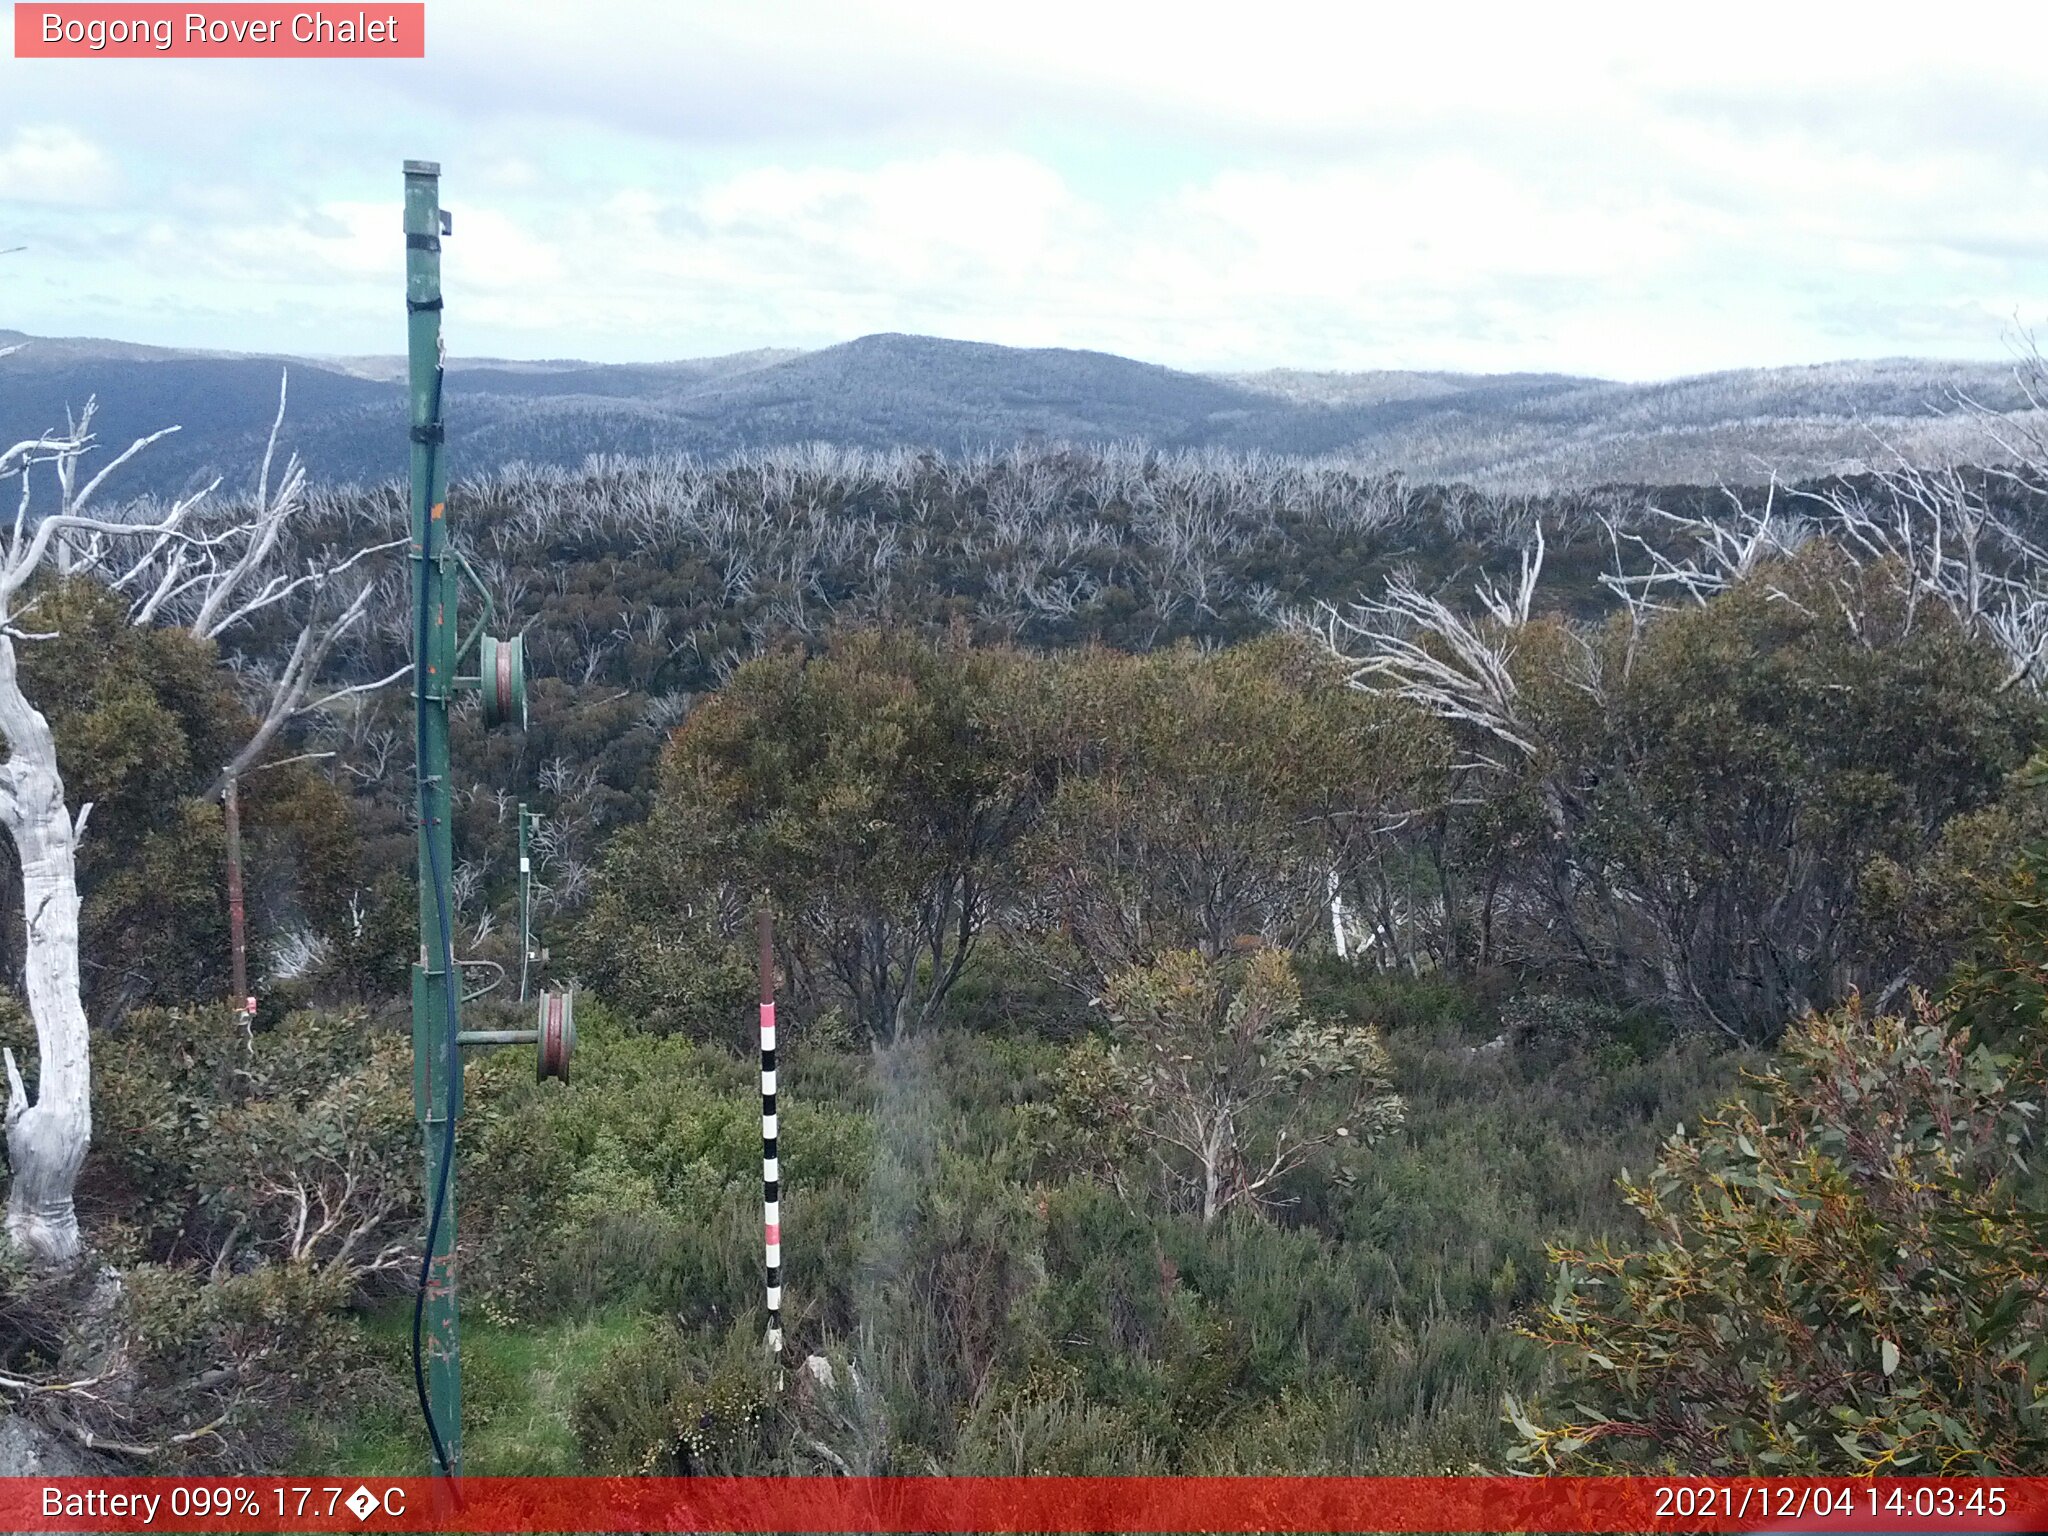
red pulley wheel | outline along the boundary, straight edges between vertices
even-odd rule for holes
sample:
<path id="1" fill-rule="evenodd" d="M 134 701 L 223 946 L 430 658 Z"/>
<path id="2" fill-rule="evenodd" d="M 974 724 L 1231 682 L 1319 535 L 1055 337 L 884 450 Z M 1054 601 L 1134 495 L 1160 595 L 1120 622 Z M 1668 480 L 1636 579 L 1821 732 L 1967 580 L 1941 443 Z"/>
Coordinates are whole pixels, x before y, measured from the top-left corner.
<path id="1" fill-rule="evenodd" d="M 569 1063 L 576 1042 L 573 1012 L 573 991 L 543 992 L 539 1002 L 537 1057 L 537 1080 L 555 1077 L 567 1082 Z"/>
<path id="2" fill-rule="evenodd" d="M 489 727 L 514 724 L 524 729 L 527 721 L 526 683 L 523 654 L 523 636 L 516 635 L 502 641 L 486 635 L 480 641 L 480 688 L 485 724 Z"/>

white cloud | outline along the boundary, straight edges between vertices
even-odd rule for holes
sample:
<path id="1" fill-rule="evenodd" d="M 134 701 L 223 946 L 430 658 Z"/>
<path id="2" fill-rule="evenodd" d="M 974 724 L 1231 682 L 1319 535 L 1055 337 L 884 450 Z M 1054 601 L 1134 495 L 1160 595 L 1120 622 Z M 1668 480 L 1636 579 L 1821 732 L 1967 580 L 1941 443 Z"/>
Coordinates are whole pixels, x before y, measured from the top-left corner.
<path id="1" fill-rule="evenodd" d="M 0 145 L 0 203 L 90 206 L 107 202 L 120 182 L 112 160 L 100 146 L 70 128 L 59 126 L 22 126 Z"/>
<path id="2" fill-rule="evenodd" d="M 870 171 L 773 167 L 745 173 L 709 187 L 693 204 L 710 240 L 751 246 L 760 255 L 799 263 L 823 258 L 839 265 L 860 283 L 891 282 L 918 284 L 951 279 L 1017 281 L 1038 268 L 1057 239 L 1070 236 L 1086 219 L 1054 170 L 1026 156 L 950 154 L 890 162 Z"/>

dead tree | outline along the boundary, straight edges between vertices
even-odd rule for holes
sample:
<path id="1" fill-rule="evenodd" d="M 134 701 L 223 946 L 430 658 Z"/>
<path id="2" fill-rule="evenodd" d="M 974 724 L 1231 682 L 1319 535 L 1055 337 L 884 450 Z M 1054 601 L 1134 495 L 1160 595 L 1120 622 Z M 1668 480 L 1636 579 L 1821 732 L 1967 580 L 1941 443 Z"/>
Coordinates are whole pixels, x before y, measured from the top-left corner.
<path id="1" fill-rule="evenodd" d="M 1681 518 L 1650 509 L 1692 547 L 1676 554 L 1659 549 L 1639 534 L 1613 534 L 1618 568 L 1601 579 L 1625 604 L 1638 629 L 1653 611 L 1677 601 L 1703 602 L 1817 537 L 1826 539 L 1855 566 L 1888 570 L 1906 599 L 1907 626 L 1923 603 L 1944 607 L 1969 631 L 1993 646 L 2008 664 L 2004 686 L 2043 690 L 2042 665 L 2048 654 L 2048 550 L 2025 533 L 2004 502 L 2033 478 L 2035 496 L 2048 490 L 2048 456 L 1987 471 L 1917 465 L 1902 458 L 1874 474 L 1869 490 L 1828 487 L 1788 492 L 1773 484 L 1760 507 L 1749 507 L 1732 491 L 1730 519 Z M 1844 584 L 1839 609 L 1854 633 L 1862 632 L 1861 590 Z M 1622 551 L 1631 545 L 1639 554 L 1634 570 Z"/>
<path id="2" fill-rule="evenodd" d="M 387 539 L 335 557 L 296 553 L 291 535 L 307 506 L 305 469 L 294 453 L 287 460 L 274 490 L 271 475 L 287 404 L 286 379 L 281 378 L 279 401 L 250 505 L 226 509 L 202 539 L 155 539 L 141 560 L 128 559 L 104 544 L 85 569 L 131 599 L 131 620 L 138 624 L 170 624 L 213 644 L 260 619 L 286 614 L 297 631 L 283 662 L 274 669 L 244 668 L 245 692 L 257 724 L 232 760 L 220 767 L 213 794 L 254 766 L 291 720 L 353 695 L 380 689 L 409 674 L 409 665 L 381 678 L 317 694 L 317 682 L 337 644 L 363 624 L 376 592 L 375 566 L 351 581 L 352 571 L 407 542 Z"/>
<path id="3" fill-rule="evenodd" d="M 1523 550 L 1519 579 L 1512 590 L 1503 590 L 1488 579 L 1476 590 L 1486 618 L 1467 618 L 1436 595 L 1423 592 L 1405 574 L 1390 578 L 1383 598 L 1361 600 L 1346 610 L 1322 603 L 1313 625 L 1332 656 L 1346 666 L 1351 686 L 1369 691 L 1384 690 L 1415 703 L 1445 722 L 1470 727 L 1518 760 L 1536 756 L 1535 729 L 1527 720 L 1512 665 L 1519 633 L 1527 626 L 1546 551 L 1540 522 L 1535 528 L 1533 547 Z M 1469 767 L 1503 768 L 1499 760 L 1483 756 Z"/>

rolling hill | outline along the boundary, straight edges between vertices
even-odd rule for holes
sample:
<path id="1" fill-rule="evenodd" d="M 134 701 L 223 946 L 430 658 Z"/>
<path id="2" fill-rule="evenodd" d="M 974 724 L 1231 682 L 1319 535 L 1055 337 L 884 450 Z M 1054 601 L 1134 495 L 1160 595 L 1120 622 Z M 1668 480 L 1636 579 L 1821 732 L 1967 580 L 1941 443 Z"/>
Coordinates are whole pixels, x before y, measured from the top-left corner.
<path id="1" fill-rule="evenodd" d="M 1986 449 L 1976 423 L 1954 407 L 1957 390 L 2000 412 L 2027 408 L 2008 364 L 1892 360 L 1736 371 L 1641 385 L 1553 374 L 1469 375 L 1433 372 L 1193 374 L 1095 351 L 1017 348 L 885 333 L 810 352 L 767 350 L 654 365 L 488 359 L 450 361 L 449 437 L 459 473 L 517 462 L 576 465 L 592 454 L 701 454 L 814 440 L 859 447 L 923 446 L 944 452 L 1027 441 L 1139 441 L 1165 449 L 1212 448 L 1346 458 L 1374 470 L 1530 491 L 1613 482 L 1694 483 L 1857 469 L 1894 447 L 1923 458 L 1980 457 Z M 0 330 L 0 345 L 23 344 L 0 362 L 0 431 L 25 437 L 97 396 L 102 440 L 113 445 L 172 422 L 183 428 L 136 465 L 130 489 L 172 493 L 221 472 L 232 488 L 252 475 L 275 404 L 280 366 L 291 373 L 289 439 L 327 483 L 391 479 L 404 469 L 403 360 L 395 357 L 308 359 L 173 350 L 102 340 L 32 338 Z"/>

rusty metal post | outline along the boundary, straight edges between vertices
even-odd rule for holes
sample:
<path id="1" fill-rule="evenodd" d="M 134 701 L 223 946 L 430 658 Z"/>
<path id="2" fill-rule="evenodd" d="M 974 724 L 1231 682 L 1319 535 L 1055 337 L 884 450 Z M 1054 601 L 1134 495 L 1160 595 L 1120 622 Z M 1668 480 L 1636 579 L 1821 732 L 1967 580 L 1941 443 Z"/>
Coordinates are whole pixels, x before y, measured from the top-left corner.
<path id="1" fill-rule="evenodd" d="M 227 779 L 223 794 L 231 955 L 231 993 L 235 1009 L 245 1015 L 254 1014 L 254 998 L 249 994 L 246 951 L 246 914 L 239 814 L 238 779 L 232 776 Z"/>

